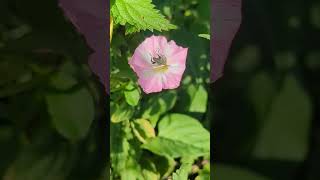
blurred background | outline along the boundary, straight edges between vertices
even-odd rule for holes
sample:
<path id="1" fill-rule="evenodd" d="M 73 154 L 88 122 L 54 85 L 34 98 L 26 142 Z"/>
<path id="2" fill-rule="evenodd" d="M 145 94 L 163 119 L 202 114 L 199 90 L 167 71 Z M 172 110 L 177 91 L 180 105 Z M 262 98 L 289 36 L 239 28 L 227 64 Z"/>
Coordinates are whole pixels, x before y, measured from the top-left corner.
<path id="1" fill-rule="evenodd" d="M 320 70 L 320 2 L 315 0 L 302 1 L 298 0 L 286 0 L 282 1 L 272 0 L 243 0 L 243 21 L 240 29 L 233 43 L 226 66 L 223 77 L 211 86 L 211 99 L 213 114 L 213 121 L 211 133 L 213 133 L 212 148 L 214 166 L 213 175 L 214 179 L 231 180 L 320 180 L 319 164 L 320 156 L 320 124 L 319 120 L 320 106 Z"/>
<path id="2" fill-rule="evenodd" d="M 55 0 L 44 1 L 38 0 L 25 1 L 21 0 L 0 0 L 0 7 L 0 179 L 7 180 L 48 180 L 77 179 L 90 180 L 105 179 L 104 175 L 106 166 L 107 150 L 106 122 L 107 118 L 107 99 L 104 88 L 96 76 L 92 73 L 87 64 L 88 56 L 92 51 L 86 44 L 83 38 L 65 16 Z"/>

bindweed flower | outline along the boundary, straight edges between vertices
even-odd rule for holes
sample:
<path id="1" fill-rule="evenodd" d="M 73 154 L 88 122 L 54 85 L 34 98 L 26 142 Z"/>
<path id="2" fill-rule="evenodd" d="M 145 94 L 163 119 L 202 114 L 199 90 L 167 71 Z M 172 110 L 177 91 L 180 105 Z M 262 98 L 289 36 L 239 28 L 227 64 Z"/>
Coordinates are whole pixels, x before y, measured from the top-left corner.
<path id="1" fill-rule="evenodd" d="M 129 61 L 130 66 L 134 70 L 138 77 L 138 82 L 141 87 L 146 94 L 150 93 L 159 92 L 165 89 L 173 89 L 177 88 L 180 84 L 181 79 L 186 67 L 186 60 L 188 48 L 184 48 L 179 46 L 173 41 L 168 42 L 164 36 L 152 36 L 145 39 L 136 49 L 132 57 Z"/>

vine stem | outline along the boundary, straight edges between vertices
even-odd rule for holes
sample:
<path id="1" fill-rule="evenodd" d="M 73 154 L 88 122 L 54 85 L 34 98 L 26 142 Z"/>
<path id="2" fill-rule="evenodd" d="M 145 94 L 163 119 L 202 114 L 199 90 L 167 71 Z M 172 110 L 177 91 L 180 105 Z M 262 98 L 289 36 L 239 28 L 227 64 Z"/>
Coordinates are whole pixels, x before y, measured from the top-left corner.
<path id="1" fill-rule="evenodd" d="M 111 15 L 110 18 L 110 44 L 112 40 L 113 30 L 113 19 Z"/>

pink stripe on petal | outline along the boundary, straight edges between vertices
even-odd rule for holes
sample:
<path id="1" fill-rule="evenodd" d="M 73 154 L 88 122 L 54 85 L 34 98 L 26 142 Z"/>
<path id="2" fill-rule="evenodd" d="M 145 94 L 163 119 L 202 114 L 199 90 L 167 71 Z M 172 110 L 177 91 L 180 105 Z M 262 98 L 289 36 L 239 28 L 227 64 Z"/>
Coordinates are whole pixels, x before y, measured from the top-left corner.
<path id="1" fill-rule="evenodd" d="M 186 67 L 185 65 L 171 65 L 170 67 L 169 65 L 168 72 L 168 73 L 181 76 L 184 72 Z"/>
<path id="2" fill-rule="evenodd" d="M 160 92 L 162 89 L 162 79 L 161 74 L 157 74 L 152 76 L 151 76 L 148 78 L 139 78 L 138 82 L 142 88 L 145 93 L 150 94 L 148 93 Z"/>
<path id="3" fill-rule="evenodd" d="M 179 47 L 174 50 L 174 53 L 171 54 L 171 55 L 167 57 L 167 64 L 169 65 L 173 65 L 177 64 L 178 65 L 185 64 L 188 51 L 188 48 L 179 48 Z"/>
<path id="4" fill-rule="evenodd" d="M 151 56 L 145 51 L 147 50 L 136 49 L 135 53 L 134 54 L 129 62 L 130 65 L 135 65 L 141 67 L 147 67 L 152 65 L 151 62 Z"/>
<path id="5" fill-rule="evenodd" d="M 163 89 L 174 89 L 180 86 L 180 83 L 182 78 L 182 74 L 178 74 L 177 76 L 177 74 L 168 72 L 169 73 L 163 74 L 162 79 L 163 85 Z"/>
<path id="6" fill-rule="evenodd" d="M 177 46 L 175 42 L 171 40 L 170 43 L 169 41 L 164 51 L 164 54 L 168 57 L 172 56 L 174 54 L 184 48 L 178 46 L 178 44 Z"/>

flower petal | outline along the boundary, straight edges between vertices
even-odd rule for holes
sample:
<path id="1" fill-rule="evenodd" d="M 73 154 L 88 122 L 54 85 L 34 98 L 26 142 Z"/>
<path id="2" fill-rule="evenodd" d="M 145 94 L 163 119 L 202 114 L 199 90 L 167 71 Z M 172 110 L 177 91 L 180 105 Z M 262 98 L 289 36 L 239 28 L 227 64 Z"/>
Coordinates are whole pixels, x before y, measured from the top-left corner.
<path id="1" fill-rule="evenodd" d="M 180 84 L 181 79 L 186 67 L 186 60 L 188 48 L 184 48 L 179 46 L 173 41 L 168 42 L 164 36 L 152 36 L 147 38 L 138 46 L 129 62 L 130 66 L 134 70 L 138 77 L 138 82 L 142 88 L 145 93 L 161 92 L 164 89 L 172 89 L 177 88 Z M 158 57 L 163 55 L 167 58 L 166 64 L 152 63 L 152 58 Z"/>
<path id="2" fill-rule="evenodd" d="M 183 73 L 179 73 L 177 74 L 176 72 L 172 71 L 168 71 L 167 73 L 163 74 L 162 78 L 163 88 L 164 89 L 174 89 L 180 86 L 180 84 L 182 77 Z"/>
<path id="3" fill-rule="evenodd" d="M 162 75 L 159 73 L 157 73 L 151 76 L 145 77 L 140 77 L 138 81 L 138 82 L 142 88 L 145 93 L 150 94 L 148 93 L 160 92 L 162 89 L 163 88 L 162 83 Z"/>
<path id="4" fill-rule="evenodd" d="M 175 53 L 171 53 L 168 57 L 167 55 L 167 64 L 170 65 L 174 65 L 185 66 L 187 54 L 188 52 L 188 48 L 185 48 L 180 47 L 173 49 L 173 51 Z"/>

